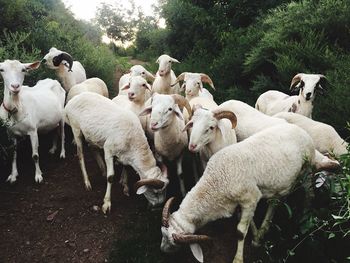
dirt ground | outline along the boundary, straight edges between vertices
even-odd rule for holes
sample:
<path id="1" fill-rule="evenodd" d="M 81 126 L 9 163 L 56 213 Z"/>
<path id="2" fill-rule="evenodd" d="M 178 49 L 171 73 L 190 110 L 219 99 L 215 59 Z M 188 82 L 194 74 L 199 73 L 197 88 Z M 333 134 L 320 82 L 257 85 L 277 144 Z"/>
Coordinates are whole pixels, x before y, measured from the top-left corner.
<path id="1" fill-rule="evenodd" d="M 3 182 L 9 171 L 1 171 L 0 196 L 0 262 L 22 263 L 29 262 L 153 262 L 138 258 L 134 259 L 125 254 L 123 260 L 114 259 L 110 254 L 113 245 L 113 250 L 119 250 L 118 245 L 129 240 L 133 240 L 133 230 L 138 231 L 136 240 L 130 245 L 137 247 L 140 239 L 140 246 L 143 247 L 143 238 L 148 244 L 148 235 L 153 235 L 151 257 L 160 257 L 159 262 L 196 262 L 187 248 L 175 255 L 165 256 L 159 252 L 160 238 L 160 218 L 161 210 L 150 211 L 143 196 L 137 196 L 133 194 L 129 197 L 123 195 L 119 183 L 115 183 L 112 192 L 112 212 L 107 216 L 102 213 L 100 209 L 103 200 L 106 183 L 91 155 L 86 153 L 87 168 L 93 187 L 92 192 L 84 189 L 79 163 L 73 147 L 69 147 L 66 159 L 60 160 L 57 155 L 53 156 L 47 154 L 47 148 L 40 151 L 40 160 L 44 178 L 44 182 L 39 185 L 34 182 L 34 169 L 30 156 L 30 146 L 28 140 L 20 143 L 19 160 L 19 176 L 17 182 L 13 185 Z M 234 236 L 235 223 L 233 219 L 226 219 L 209 225 L 204 232 L 213 236 L 214 242 L 203 246 L 206 262 L 229 262 L 233 259 L 235 245 Z M 150 229 L 143 229 L 145 219 L 149 219 Z M 124 252 L 120 250 L 116 255 Z"/>

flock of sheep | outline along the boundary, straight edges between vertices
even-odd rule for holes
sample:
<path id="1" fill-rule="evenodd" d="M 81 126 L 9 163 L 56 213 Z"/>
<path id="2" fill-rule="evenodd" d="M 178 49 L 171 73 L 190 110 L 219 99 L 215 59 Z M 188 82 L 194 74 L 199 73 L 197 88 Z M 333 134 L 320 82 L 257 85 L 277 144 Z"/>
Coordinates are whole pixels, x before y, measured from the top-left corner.
<path id="1" fill-rule="evenodd" d="M 111 193 L 115 162 L 132 167 L 140 177 L 135 186 L 137 194 L 144 194 L 151 205 L 156 206 L 165 202 L 169 179 L 164 160 L 176 162 L 176 173 L 179 178 L 181 192 L 184 198 L 178 210 L 171 214 L 172 197 L 165 203 L 162 215 L 162 234 L 161 251 L 173 252 L 183 244 L 188 244 L 197 260 L 203 263 L 203 254 L 199 244 L 210 239 L 207 235 L 195 235 L 196 230 L 211 221 L 232 215 L 239 205 L 241 211 L 237 231 L 239 239 L 234 263 L 243 263 L 244 240 L 250 225 L 255 245 L 259 243 L 268 229 L 274 212 L 274 205 L 270 204 L 260 229 L 256 227 L 253 220 L 256 207 L 260 199 L 278 198 L 287 195 L 295 184 L 306 163 L 313 165 L 317 171 L 331 171 L 339 167 L 339 163 L 330 157 L 330 153 L 336 157 L 347 152 L 347 144 L 331 126 L 311 119 L 314 99 L 317 93 L 324 91 L 321 84 L 325 77 L 318 74 L 297 74 L 292 80 L 290 90 L 299 91 L 297 97 L 273 90 L 266 92 L 259 97 L 254 108 L 238 100 L 230 100 L 218 105 L 209 91 L 202 86 L 204 82 L 215 90 L 212 79 L 206 74 L 185 72 L 176 77 L 171 67 L 179 61 L 167 55 L 161 55 L 157 61 L 159 68 L 155 76 L 140 65 L 131 66 L 130 72 L 121 77 L 119 84 L 119 95 L 110 100 L 105 82 L 97 78 L 86 79 L 84 67 L 65 52 L 52 47 L 41 62 L 54 69 L 63 86 L 56 80 L 48 79 L 40 80 L 34 87 L 22 86 L 26 72 L 39 68 L 40 62 L 22 63 L 16 60 L 6 60 L 0 64 L 0 72 L 4 81 L 4 98 L 0 111 L 0 117 L 14 136 L 14 146 L 18 136 L 30 135 L 32 154 L 35 165 L 35 181 L 40 183 L 43 179 L 39 164 L 38 144 L 38 133 L 47 132 L 54 129 L 58 130 L 50 152 L 55 153 L 59 134 L 61 138 L 61 158 L 65 158 L 64 141 L 64 123 L 68 124 L 72 129 L 86 189 L 91 190 L 91 185 L 84 163 L 83 140 L 88 143 L 102 172 L 107 177 L 107 187 L 102 208 L 104 214 L 111 210 Z M 196 184 L 187 194 L 183 179 L 182 165 L 183 153 L 187 147 L 191 153 L 199 153 L 204 175 L 195 174 Z M 14 151 L 11 173 L 7 180 L 12 183 L 17 179 L 16 151 Z M 123 169 L 120 180 L 125 194 L 129 194 L 127 169 Z M 102 158 L 101 148 L 105 154 Z"/>

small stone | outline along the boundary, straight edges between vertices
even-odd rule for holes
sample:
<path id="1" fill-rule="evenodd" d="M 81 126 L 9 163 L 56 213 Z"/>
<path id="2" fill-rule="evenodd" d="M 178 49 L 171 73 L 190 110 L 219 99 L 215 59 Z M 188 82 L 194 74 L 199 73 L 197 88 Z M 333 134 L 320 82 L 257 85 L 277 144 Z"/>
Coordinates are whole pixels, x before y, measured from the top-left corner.
<path id="1" fill-rule="evenodd" d="M 87 248 L 83 250 L 84 253 L 88 253 L 89 252 L 89 248 L 88 250 Z"/>
<path id="2" fill-rule="evenodd" d="M 30 241 L 26 241 L 26 245 L 30 245 Z"/>

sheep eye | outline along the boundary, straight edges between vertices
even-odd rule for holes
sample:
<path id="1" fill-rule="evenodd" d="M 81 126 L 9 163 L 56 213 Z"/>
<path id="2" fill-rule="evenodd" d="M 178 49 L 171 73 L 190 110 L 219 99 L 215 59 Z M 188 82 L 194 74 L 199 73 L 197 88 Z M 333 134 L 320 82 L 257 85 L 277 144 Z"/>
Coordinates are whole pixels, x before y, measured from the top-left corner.
<path id="1" fill-rule="evenodd" d="M 27 72 L 27 70 L 25 69 L 20 70 L 23 72 Z"/>
<path id="2" fill-rule="evenodd" d="M 215 128 L 212 126 L 210 126 L 210 130 L 213 130 Z"/>
<path id="3" fill-rule="evenodd" d="M 303 88 L 305 84 L 302 80 L 300 83 L 300 88 Z"/>
<path id="4" fill-rule="evenodd" d="M 0 72 L 4 72 L 4 69 L 0 69 Z"/>
<path id="5" fill-rule="evenodd" d="M 142 84 L 143 87 L 146 87 L 146 84 Z"/>
<path id="6" fill-rule="evenodd" d="M 197 82 L 197 85 L 200 85 L 200 82 Z"/>
<path id="7" fill-rule="evenodd" d="M 173 61 L 169 60 L 169 64 L 170 63 Z"/>
<path id="8" fill-rule="evenodd" d="M 172 108 L 168 108 L 168 111 L 172 111 Z"/>
<path id="9" fill-rule="evenodd" d="M 142 72 L 142 74 L 145 74 L 145 72 Z"/>

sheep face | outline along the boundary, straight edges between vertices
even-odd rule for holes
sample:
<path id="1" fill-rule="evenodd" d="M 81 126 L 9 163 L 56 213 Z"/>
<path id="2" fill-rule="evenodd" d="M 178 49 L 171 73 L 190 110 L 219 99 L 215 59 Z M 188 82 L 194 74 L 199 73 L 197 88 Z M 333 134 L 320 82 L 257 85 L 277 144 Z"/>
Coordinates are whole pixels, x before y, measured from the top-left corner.
<path id="1" fill-rule="evenodd" d="M 140 186 L 137 190 L 137 194 L 144 194 L 144 195 L 150 204 L 150 205 L 154 207 L 163 204 L 165 200 L 166 196 L 166 188 L 168 184 L 169 183 L 167 170 L 165 166 L 164 166 L 162 171 L 157 167 L 153 168 L 150 170 L 146 172 L 146 177 L 149 178 L 160 178 L 159 180 L 163 182 L 161 187 L 155 187 L 149 184 L 147 184 Z"/>
<path id="2" fill-rule="evenodd" d="M 184 129 L 186 129 L 192 126 L 192 129 L 188 148 L 192 152 L 197 152 L 201 150 L 204 146 L 211 142 L 215 140 L 216 132 L 219 127 L 219 120 L 215 118 L 212 112 L 205 109 L 201 108 L 196 110 L 190 122 L 188 122 Z"/>
<path id="3" fill-rule="evenodd" d="M 153 80 L 154 78 L 153 74 L 146 70 L 143 66 L 139 65 L 135 65 L 130 68 L 130 76 L 132 77 L 136 76 L 140 76 L 144 78 L 144 79 L 148 79 Z"/>
<path id="4" fill-rule="evenodd" d="M 184 78 L 184 82 L 182 86 L 182 89 L 185 89 L 185 93 L 186 95 L 195 97 L 198 96 L 200 90 L 202 90 L 203 86 L 201 79 L 201 75 L 198 73 L 186 73 L 185 77 Z"/>
<path id="5" fill-rule="evenodd" d="M 171 253 L 175 252 L 180 249 L 180 245 L 176 244 L 174 241 L 173 234 L 175 234 L 176 233 L 171 224 L 169 227 L 162 226 L 161 228 L 162 238 L 161 245 L 160 247 L 161 251 L 167 253 Z"/>
<path id="6" fill-rule="evenodd" d="M 150 90 L 151 92 L 151 87 L 144 78 L 140 76 L 135 76 L 137 77 L 131 77 L 129 83 L 127 83 L 123 88 L 122 86 L 122 90 L 128 90 L 128 97 L 130 101 L 139 102 L 139 101 L 143 101 L 145 97 L 145 93 L 146 89 Z"/>
<path id="7" fill-rule="evenodd" d="M 21 63 L 20 61 L 16 60 L 5 60 L 4 62 L 0 63 L 0 72 L 4 81 L 5 90 L 6 89 L 7 89 L 13 94 L 17 94 L 20 92 L 24 79 L 26 73 L 31 70 L 36 69 L 40 66 L 40 62 L 39 61 L 31 63 Z"/>
<path id="8" fill-rule="evenodd" d="M 51 69 L 58 69 L 62 61 L 66 61 L 69 64 L 64 63 L 69 69 L 70 72 L 73 64 L 73 60 L 71 56 L 67 53 L 59 50 L 54 47 L 53 47 L 48 51 L 50 52 L 46 54 L 43 59 L 42 62 L 46 65 Z"/>
<path id="9" fill-rule="evenodd" d="M 159 64 L 158 72 L 159 76 L 163 77 L 171 72 L 171 69 L 172 63 L 180 63 L 178 60 L 169 56 L 164 54 L 159 57 L 156 62 L 157 63 Z"/>
<path id="10" fill-rule="evenodd" d="M 183 120 L 183 116 L 180 110 L 173 97 L 169 95 L 157 94 L 157 93 L 153 96 L 152 103 L 150 110 L 151 114 L 150 123 L 150 128 L 155 131 L 166 127 L 177 117 L 182 120 Z"/>
<path id="11" fill-rule="evenodd" d="M 295 76 L 292 81 L 292 85 L 291 86 L 292 90 L 300 90 L 299 93 L 305 100 L 309 101 L 309 100 L 313 101 L 316 95 L 316 91 L 318 90 L 322 92 L 323 89 L 320 83 L 324 76 L 319 74 L 308 74 L 300 73 Z"/>

